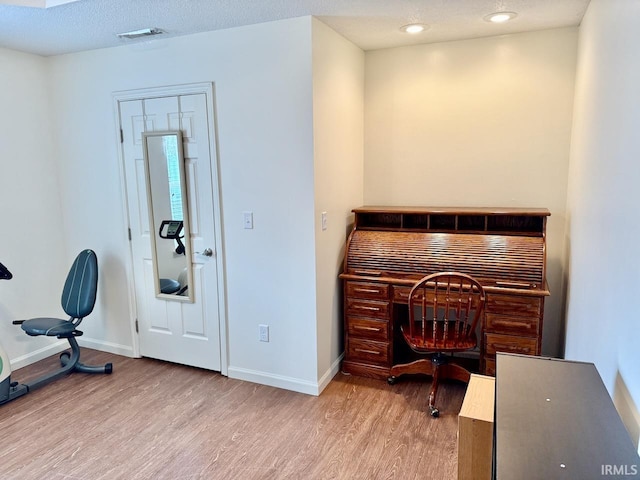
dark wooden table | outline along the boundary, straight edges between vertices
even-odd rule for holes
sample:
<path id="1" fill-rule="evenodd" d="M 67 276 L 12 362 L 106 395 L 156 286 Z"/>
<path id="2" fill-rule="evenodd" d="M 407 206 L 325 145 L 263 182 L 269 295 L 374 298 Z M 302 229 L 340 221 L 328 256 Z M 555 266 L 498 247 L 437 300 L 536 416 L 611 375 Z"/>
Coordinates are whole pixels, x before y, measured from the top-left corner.
<path id="1" fill-rule="evenodd" d="M 640 478 L 640 458 L 594 365 L 586 363 L 519 355 L 498 353 L 496 367 L 496 409 L 494 463 L 494 478 L 498 480 L 531 480 L 535 479 L 580 480 L 611 478 Z"/>

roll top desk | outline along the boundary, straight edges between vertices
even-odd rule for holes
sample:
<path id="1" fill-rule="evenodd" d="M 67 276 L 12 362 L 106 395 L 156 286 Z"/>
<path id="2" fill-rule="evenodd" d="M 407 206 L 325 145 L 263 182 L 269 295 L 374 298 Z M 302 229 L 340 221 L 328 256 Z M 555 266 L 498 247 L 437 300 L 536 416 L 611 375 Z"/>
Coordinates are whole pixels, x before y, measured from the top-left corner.
<path id="1" fill-rule="evenodd" d="M 347 241 L 343 272 L 340 276 L 344 283 L 345 355 L 342 368 L 345 373 L 387 379 L 392 364 L 399 363 L 399 341 L 394 342 L 399 329 L 395 324 L 405 311 L 409 292 L 414 283 L 425 275 L 443 271 L 457 271 L 474 276 L 484 286 L 487 296 L 484 316 L 479 334 L 479 367 L 482 374 L 495 375 L 495 352 L 507 352 L 534 355 L 540 355 L 545 297 L 549 295 L 546 279 L 546 220 L 551 213 L 546 209 L 486 208 L 362 207 L 354 209 L 355 223 Z"/>

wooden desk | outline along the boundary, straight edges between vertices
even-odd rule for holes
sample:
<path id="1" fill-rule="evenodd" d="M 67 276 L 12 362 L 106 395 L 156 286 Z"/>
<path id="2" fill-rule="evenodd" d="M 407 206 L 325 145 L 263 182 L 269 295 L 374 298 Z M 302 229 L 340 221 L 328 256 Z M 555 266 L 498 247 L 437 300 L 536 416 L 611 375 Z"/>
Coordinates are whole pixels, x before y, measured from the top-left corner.
<path id="1" fill-rule="evenodd" d="M 340 276 L 344 281 L 345 358 L 341 369 L 348 373 L 386 379 L 393 364 L 398 363 L 394 339 L 397 333 L 396 323 L 401 320 L 403 306 L 414 283 L 425 275 L 441 271 L 457 271 L 474 276 L 482 283 L 488 296 L 479 339 L 480 372 L 491 376 L 495 371 L 495 354 L 500 351 L 534 355 L 540 355 L 545 295 L 549 295 L 546 279 L 546 218 L 550 215 L 547 209 L 395 207 L 362 207 L 354 210 L 355 222 L 347 243 L 343 272 Z"/>
<path id="2" fill-rule="evenodd" d="M 603 479 L 611 476 L 615 478 L 640 478 L 640 459 L 630 438 L 596 369 L 594 364 L 507 354 L 497 354 L 494 478 L 498 480 L 532 480 L 536 479 L 573 480 Z M 612 474 L 614 465 L 618 473 Z"/>

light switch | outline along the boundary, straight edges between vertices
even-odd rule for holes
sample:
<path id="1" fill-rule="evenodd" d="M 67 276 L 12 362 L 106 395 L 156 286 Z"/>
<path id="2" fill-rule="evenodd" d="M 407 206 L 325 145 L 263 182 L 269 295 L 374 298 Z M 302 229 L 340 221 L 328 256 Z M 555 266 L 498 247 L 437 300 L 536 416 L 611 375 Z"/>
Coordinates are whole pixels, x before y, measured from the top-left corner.
<path id="1" fill-rule="evenodd" d="M 325 210 L 321 215 L 321 226 L 322 230 L 326 230 L 327 228 L 327 213 Z"/>

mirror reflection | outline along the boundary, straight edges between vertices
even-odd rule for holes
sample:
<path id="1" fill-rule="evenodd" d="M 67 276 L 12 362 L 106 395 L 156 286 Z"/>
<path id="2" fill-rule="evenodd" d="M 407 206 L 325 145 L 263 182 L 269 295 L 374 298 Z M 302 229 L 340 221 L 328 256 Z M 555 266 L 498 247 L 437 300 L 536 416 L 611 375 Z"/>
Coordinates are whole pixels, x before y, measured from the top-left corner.
<path id="1" fill-rule="evenodd" d="M 189 238 L 189 229 L 184 160 L 182 149 L 182 136 L 180 130 L 170 132 L 151 132 L 143 133 L 143 141 L 146 175 L 153 265 L 156 296 L 166 300 L 193 301 L 193 294 L 189 287 L 192 283 L 191 250 Z"/>

